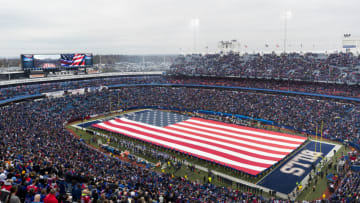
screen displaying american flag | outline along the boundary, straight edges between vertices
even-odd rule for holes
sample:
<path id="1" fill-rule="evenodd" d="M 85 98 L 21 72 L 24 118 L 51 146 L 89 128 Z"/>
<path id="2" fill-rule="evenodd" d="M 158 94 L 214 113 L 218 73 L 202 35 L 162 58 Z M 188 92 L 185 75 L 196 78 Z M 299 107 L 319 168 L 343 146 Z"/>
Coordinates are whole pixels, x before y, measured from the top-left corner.
<path id="1" fill-rule="evenodd" d="M 85 54 L 61 54 L 61 60 L 60 60 L 62 68 L 63 67 L 81 67 L 85 66 Z"/>
<path id="2" fill-rule="evenodd" d="M 105 122 L 94 124 L 92 126 L 98 128 L 148 142 L 160 146 L 174 150 L 223 165 L 254 175 L 258 174 L 280 161 L 306 141 L 306 138 L 299 136 L 274 132 L 252 128 L 210 120 L 195 117 L 191 117 L 171 112 L 155 110 L 147 110 L 122 116 Z"/>

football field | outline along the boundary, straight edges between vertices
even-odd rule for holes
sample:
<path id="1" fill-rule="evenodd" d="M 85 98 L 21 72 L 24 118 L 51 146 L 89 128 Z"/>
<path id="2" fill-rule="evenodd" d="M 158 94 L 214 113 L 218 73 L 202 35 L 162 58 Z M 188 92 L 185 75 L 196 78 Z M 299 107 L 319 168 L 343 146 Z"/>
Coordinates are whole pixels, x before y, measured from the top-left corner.
<path id="1" fill-rule="evenodd" d="M 137 112 L 128 114 L 124 114 L 113 119 L 102 122 L 93 123 L 91 126 L 104 130 L 120 134 L 166 148 L 171 149 L 202 159 L 235 169 L 253 175 L 257 175 L 273 166 L 302 145 L 306 140 L 306 138 L 299 136 L 257 129 L 210 120 L 195 117 L 191 117 L 176 113 L 166 111 L 154 110 L 144 110 Z"/>

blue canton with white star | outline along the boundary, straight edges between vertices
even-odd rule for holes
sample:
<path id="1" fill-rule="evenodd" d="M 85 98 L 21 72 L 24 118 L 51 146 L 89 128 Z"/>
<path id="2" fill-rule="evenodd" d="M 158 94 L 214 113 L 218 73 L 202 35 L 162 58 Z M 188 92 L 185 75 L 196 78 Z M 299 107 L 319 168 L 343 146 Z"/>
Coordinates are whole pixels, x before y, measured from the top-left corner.
<path id="1" fill-rule="evenodd" d="M 124 117 L 130 120 L 131 120 L 156 126 L 160 127 L 164 127 L 170 125 L 187 120 L 191 118 L 190 116 L 183 115 L 171 112 L 166 111 L 154 110 L 143 110 L 145 111 L 136 112 L 122 115 L 121 117 Z"/>

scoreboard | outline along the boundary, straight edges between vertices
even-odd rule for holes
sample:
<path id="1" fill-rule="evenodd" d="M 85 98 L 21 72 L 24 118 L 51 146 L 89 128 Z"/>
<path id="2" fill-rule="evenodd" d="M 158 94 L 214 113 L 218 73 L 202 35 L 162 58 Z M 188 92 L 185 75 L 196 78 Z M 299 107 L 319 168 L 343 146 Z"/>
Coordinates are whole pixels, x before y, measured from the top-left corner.
<path id="1" fill-rule="evenodd" d="M 90 53 L 71 53 L 69 54 L 22 54 L 20 58 L 21 58 L 21 65 L 23 70 L 60 70 L 75 69 L 80 68 L 89 67 L 93 66 L 93 55 Z"/>

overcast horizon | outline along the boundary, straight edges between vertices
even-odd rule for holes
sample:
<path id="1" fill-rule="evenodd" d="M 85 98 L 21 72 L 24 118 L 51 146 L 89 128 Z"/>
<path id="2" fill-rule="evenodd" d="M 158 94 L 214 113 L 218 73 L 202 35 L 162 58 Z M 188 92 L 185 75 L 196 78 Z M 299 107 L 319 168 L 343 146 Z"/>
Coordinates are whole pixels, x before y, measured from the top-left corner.
<path id="1" fill-rule="evenodd" d="M 0 8 L 0 23 L 1 27 L 0 38 L 1 50 L 0 57 L 16 57 L 23 53 L 91 52 L 95 54 L 127 54 L 131 55 L 144 54 L 173 54 L 199 52 L 219 52 L 218 41 L 236 39 L 240 44 L 240 51 L 255 52 L 262 51 L 266 52 L 275 51 L 279 52 L 283 50 L 284 36 L 285 12 L 289 14 L 287 20 L 287 51 L 314 51 L 341 50 L 341 41 L 345 33 L 350 33 L 354 36 L 360 36 L 360 29 L 356 24 L 360 18 L 360 1 L 352 0 L 345 1 L 329 0 L 305 1 L 295 0 L 277 0 L 272 1 L 262 0 L 247 1 L 231 0 L 200 0 L 196 1 L 184 0 L 147 0 L 91 0 L 63 1 L 37 0 L 31 1 L 17 0 L 3 2 Z"/>

